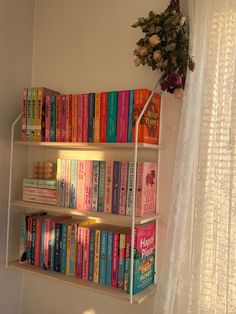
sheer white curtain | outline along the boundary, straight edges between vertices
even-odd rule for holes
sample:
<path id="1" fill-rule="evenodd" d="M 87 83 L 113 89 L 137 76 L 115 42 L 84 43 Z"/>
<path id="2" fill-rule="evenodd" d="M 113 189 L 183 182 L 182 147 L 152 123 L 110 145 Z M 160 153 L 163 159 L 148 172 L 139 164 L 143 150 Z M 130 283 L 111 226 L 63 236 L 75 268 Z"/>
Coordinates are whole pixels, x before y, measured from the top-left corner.
<path id="1" fill-rule="evenodd" d="M 165 248 L 164 260 L 158 284 L 158 291 L 156 299 L 154 313 L 167 314 L 203 313 L 208 314 L 236 314 L 236 308 L 236 0 L 189 0 L 190 32 L 190 55 L 195 56 L 196 71 L 188 77 L 186 91 L 181 118 L 171 204 Z"/>

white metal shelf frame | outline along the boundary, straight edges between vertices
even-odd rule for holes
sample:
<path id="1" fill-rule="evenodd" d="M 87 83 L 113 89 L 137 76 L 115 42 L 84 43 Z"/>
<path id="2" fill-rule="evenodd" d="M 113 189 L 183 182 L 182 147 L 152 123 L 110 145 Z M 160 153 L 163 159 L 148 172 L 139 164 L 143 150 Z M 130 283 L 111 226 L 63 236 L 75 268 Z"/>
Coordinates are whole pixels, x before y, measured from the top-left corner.
<path id="1" fill-rule="evenodd" d="M 133 145 L 129 143 L 120 145 L 117 145 L 117 148 L 130 148 L 134 149 L 134 166 L 133 199 L 133 206 L 131 224 L 131 256 L 130 263 L 131 261 L 130 270 L 130 293 L 129 300 L 132 305 L 134 298 L 133 291 L 133 287 L 134 248 L 135 232 L 136 220 L 135 214 L 136 188 L 136 181 L 138 154 L 138 148 L 158 149 L 158 158 L 157 156 L 158 164 L 157 187 L 157 195 L 158 195 L 159 180 L 160 154 L 160 149 L 164 148 L 160 145 L 151 145 L 147 144 L 141 145 L 138 142 L 138 137 L 139 125 L 142 118 L 148 106 L 150 101 L 158 86 L 158 81 L 152 90 L 150 95 L 147 100 L 136 122 L 135 129 L 135 141 Z M 7 225 L 6 250 L 6 266 L 8 269 L 9 263 L 9 239 L 10 229 L 11 207 L 13 203 L 11 199 L 12 193 L 12 180 L 14 148 L 14 141 L 17 145 L 21 143 L 14 140 L 14 134 L 16 125 L 19 121 L 22 115 L 22 112 L 15 120 L 12 124 L 11 129 L 10 161 L 9 176 L 8 204 Z M 65 148 L 76 149 L 87 149 L 90 147 L 89 144 L 79 145 L 67 144 Z M 156 223 L 156 232 L 155 237 L 156 237 L 155 260 L 155 278 L 154 282 L 156 285 L 157 261 L 157 218 L 155 219 Z M 162 137 L 162 95 L 161 98 L 161 105 L 159 125 L 159 144 Z M 62 142 L 54 145 L 47 145 L 46 143 L 42 143 L 42 146 L 45 147 L 58 148 L 63 146 Z M 100 146 L 100 148 L 110 147 L 115 148 L 111 145 L 107 146 L 105 144 Z M 156 213 L 157 215 L 158 203 L 158 198 L 157 196 L 156 206 Z"/>

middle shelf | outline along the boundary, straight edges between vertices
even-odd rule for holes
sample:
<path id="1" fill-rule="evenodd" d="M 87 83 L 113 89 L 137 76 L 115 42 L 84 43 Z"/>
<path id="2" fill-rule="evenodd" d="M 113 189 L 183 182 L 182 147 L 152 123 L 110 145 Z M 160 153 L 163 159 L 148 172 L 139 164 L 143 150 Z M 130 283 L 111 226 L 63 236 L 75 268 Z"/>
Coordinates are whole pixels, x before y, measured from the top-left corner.
<path id="1" fill-rule="evenodd" d="M 78 211 L 74 209 L 63 207 L 57 207 L 57 206 L 41 204 L 28 202 L 20 200 L 16 200 L 11 202 L 11 206 L 17 207 L 34 210 L 39 210 L 39 209 L 51 212 L 63 214 L 68 214 L 73 216 L 77 216 L 91 218 L 95 218 L 97 222 L 106 222 L 106 224 L 116 225 L 121 226 L 130 226 L 132 221 L 132 216 L 119 215 L 93 211 Z M 145 215 L 142 217 L 135 217 L 135 224 L 144 224 L 156 220 L 162 216 L 159 214 L 154 214 L 150 216 Z"/>

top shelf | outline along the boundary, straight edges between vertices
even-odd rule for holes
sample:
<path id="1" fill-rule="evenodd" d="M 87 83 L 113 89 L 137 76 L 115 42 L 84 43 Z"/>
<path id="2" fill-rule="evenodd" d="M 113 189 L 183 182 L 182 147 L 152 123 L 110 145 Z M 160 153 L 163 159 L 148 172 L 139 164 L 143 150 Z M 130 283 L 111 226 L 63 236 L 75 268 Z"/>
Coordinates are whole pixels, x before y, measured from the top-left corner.
<path id="1" fill-rule="evenodd" d="M 15 141 L 15 144 L 23 146 L 47 147 L 50 148 L 71 149 L 80 150 L 86 149 L 93 150 L 102 149 L 102 150 L 109 149 L 134 149 L 136 144 L 132 143 L 85 143 L 63 142 L 29 142 Z M 139 143 L 138 146 L 139 149 L 152 150 L 156 150 L 163 149 L 164 147 L 160 145 L 147 144 L 143 143 Z"/>

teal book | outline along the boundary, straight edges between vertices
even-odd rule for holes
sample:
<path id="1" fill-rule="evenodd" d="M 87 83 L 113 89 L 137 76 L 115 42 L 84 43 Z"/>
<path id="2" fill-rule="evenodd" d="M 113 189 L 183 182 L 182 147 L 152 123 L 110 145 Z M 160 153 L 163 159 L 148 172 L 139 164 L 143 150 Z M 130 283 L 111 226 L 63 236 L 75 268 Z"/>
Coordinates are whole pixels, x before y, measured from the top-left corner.
<path id="1" fill-rule="evenodd" d="M 96 230 L 92 229 L 90 231 L 90 237 L 89 254 L 89 270 L 88 279 L 91 281 L 93 281 L 94 267 L 94 257 L 95 241 L 95 231 Z"/>
<path id="2" fill-rule="evenodd" d="M 19 262 L 21 263 L 25 263 L 27 260 L 27 234 L 26 219 L 26 215 L 21 215 L 20 220 L 20 241 L 19 258 Z"/>
<path id="3" fill-rule="evenodd" d="M 51 95 L 50 98 L 50 142 L 56 142 L 56 97 L 55 95 Z"/>
<path id="4" fill-rule="evenodd" d="M 112 273 L 112 258 L 113 240 L 113 232 L 110 232 L 109 230 L 107 237 L 107 255 L 106 272 L 106 285 L 111 285 Z"/>
<path id="5" fill-rule="evenodd" d="M 78 161 L 76 160 L 71 160 L 71 172 L 70 189 L 70 208 L 76 208 L 77 200 L 77 175 L 78 175 L 77 171 L 77 167 Z"/>
<path id="6" fill-rule="evenodd" d="M 108 92 L 108 105 L 107 124 L 107 142 L 116 142 L 116 134 L 117 116 L 117 108 L 118 92 L 116 91 L 110 91 L 112 92 Z"/>
<path id="7" fill-rule="evenodd" d="M 98 200 L 98 212 L 104 212 L 104 205 L 105 187 L 105 161 L 99 161 L 99 183 Z"/>
<path id="8" fill-rule="evenodd" d="M 132 132 L 133 116 L 134 100 L 134 90 L 130 90 L 129 95 L 129 104 L 128 121 L 128 142 L 132 142 Z"/>
<path id="9" fill-rule="evenodd" d="M 62 244 L 60 257 L 61 273 L 67 274 L 66 273 L 66 267 L 67 251 L 67 239 L 68 229 L 68 225 L 66 224 L 62 224 Z"/>
<path id="10" fill-rule="evenodd" d="M 40 244 L 41 242 L 40 249 L 40 267 L 43 268 L 44 268 L 44 245 L 45 229 L 45 220 L 42 220 L 41 223 L 41 235 Z"/>
<path id="11" fill-rule="evenodd" d="M 106 267 L 107 261 L 107 246 L 108 236 L 108 232 L 104 230 L 101 230 L 100 247 L 100 254 L 99 271 L 99 283 L 102 284 L 106 284 L 106 271 L 107 265 Z"/>
<path id="12" fill-rule="evenodd" d="M 95 107 L 95 93 L 89 93 L 88 96 L 88 142 L 94 142 L 94 125 Z"/>

